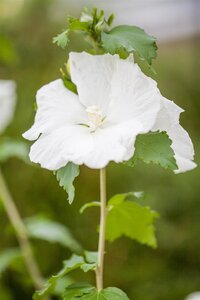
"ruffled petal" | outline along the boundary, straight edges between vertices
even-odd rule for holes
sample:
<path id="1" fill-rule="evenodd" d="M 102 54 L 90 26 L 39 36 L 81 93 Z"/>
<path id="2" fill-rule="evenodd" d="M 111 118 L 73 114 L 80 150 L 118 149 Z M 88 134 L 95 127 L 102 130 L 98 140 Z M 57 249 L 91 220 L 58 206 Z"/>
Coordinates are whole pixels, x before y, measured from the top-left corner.
<path id="1" fill-rule="evenodd" d="M 99 129 L 92 134 L 86 126 L 76 125 L 70 126 L 68 125 L 49 134 L 42 134 L 31 148 L 30 155 L 31 162 L 39 163 L 44 168 L 51 170 L 56 170 L 64 166 L 69 162 L 72 162 L 78 165 L 84 164 L 90 168 L 97 169 L 105 167 L 110 161 L 121 162 L 129 159 L 134 154 L 134 144 L 136 137 L 142 130 L 142 125 L 134 121 L 129 121 L 117 125 L 108 127 L 103 129 Z"/>
<path id="2" fill-rule="evenodd" d="M 71 52 L 69 57 L 70 65 L 70 72 L 72 80 L 77 86 L 79 97 L 81 102 L 85 107 L 92 106 L 96 106 L 100 108 L 105 115 L 107 110 L 110 100 L 111 79 L 114 71 L 116 62 L 120 58 L 116 55 L 112 55 L 108 54 L 102 55 L 92 55 L 85 52 L 79 53 Z"/>
<path id="3" fill-rule="evenodd" d="M 179 123 L 180 113 L 184 111 L 173 102 L 169 100 L 162 97 L 162 106 L 160 111 L 156 122 L 153 128 L 153 131 L 166 131 L 169 137 L 173 141 L 171 146 L 174 151 L 175 155 L 176 163 L 177 161 L 178 170 L 175 170 L 175 173 L 181 173 L 195 168 L 196 164 L 193 162 L 194 156 L 194 150 L 192 142 L 188 134 Z"/>
<path id="4" fill-rule="evenodd" d="M 72 124 L 85 123 L 87 119 L 87 115 L 83 107 L 79 101 L 78 96 L 69 90 L 65 87 L 62 80 L 58 79 L 44 86 L 38 91 L 36 96 L 37 104 L 37 110 L 35 118 L 34 124 L 28 131 L 23 134 L 23 137 L 30 140 L 36 140 L 41 133 L 49 133 L 68 124 Z"/>
<path id="5" fill-rule="evenodd" d="M 93 138 L 93 147 L 91 153 L 88 153 L 84 158 L 84 164 L 90 168 L 99 169 L 104 167 L 111 161 L 118 163 L 129 160 L 133 156 L 135 149 L 134 145 L 136 138 L 138 134 L 143 132 L 143 126 L 138 122 L 134 120 L 129 120 L 129 121 L 118 124 L 104 128 L 105 129 L 100 129 L 94 133 Z"/>
<path id="6" fill-rule="evenodd" d="M 14 81 L 8 80 L 0 80 L 0 133 L 2 133 L 12 120 L 14 114 L 16 102 L 16 85 Z"/>
<path id="7" fill-rule="evenodd" d="M 108 118 L 111 122 L 119 123 L 130 119 L 135 119 L 143 124 L 143 127 L 146 132 L 150 130 L 154 124 L 156 119 L 157 114 L 160 108 L 160 93 L 157 87 L 156 82 L 149 77 L 142 73 L 142 72 L 136 63 L 135 65 L 131 54 L 126 60 L 117 59 L 116 67 L 111 83 L 111 99 Z"/>
<path id="8" fill-rule="evenodd" d="M 84 157 L 90 153 L 93 147 L 92 135 L 87 127 L 79 125 L 67 125 L 63 127 L 48 134 L 42 134 L 38 139 L 32 146 L 29 155 L 32 162 L 38 163 L 44 168 L 51 170 L 57 170 L 65 165 L 69 162 L 73 162 L 76 164 L 80 165 L 84 163 Z"/>

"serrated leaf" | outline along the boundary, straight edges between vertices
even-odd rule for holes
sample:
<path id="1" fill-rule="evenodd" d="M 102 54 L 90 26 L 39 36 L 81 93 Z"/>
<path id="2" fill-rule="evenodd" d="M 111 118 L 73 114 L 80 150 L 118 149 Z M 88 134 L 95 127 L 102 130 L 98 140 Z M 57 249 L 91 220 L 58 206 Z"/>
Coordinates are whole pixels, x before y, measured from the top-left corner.
<path id="1" fill-rule="evenodd" d="M 108 32 L 102 32 L 101 36 L 102 40 L 102 45 L 105 50 L 114 55 L 120 48 L 124 48 L 129 54 L 135 51 L 139 54 L 140 58 L 146 61 L 150 66 L 152 62 L 152 59 L 156 58 L 156 50 L 157 52 L 156 39 L 149 35 L 142 29 L 135 26 L 121 25 L 114 28 Z"/>
<path id="2" fill-rule="evenodd" d="M 95 270 L 97 265 L 98 254 L 97 252 L 85 251 L 84 253 L 86 261 L 83 265 L 82 263 L 81 269 L 85 272 L 87 272 L 91 270 Z"/>
<path id="3" fill-rule="evenodd" d="M 103 50 L 101 46 L 101 32 L 103 31 L 107 31 L 110 27 L 114 17 L 115 16 L 111 15 L 108 20 L 105 18 L 104 12 L 103 10 L 99 11 L 95 8 L 91 10 L 93 11 L 89 11 L 86 9 L 82 12 L 80 18 L 76 18 L 69 16 L 67 20 L 68 22 L 68 28 L 62 33 L 53 39 L 53 42 L 56 43 L 63 48 L 65 48 L 68 44 L 68 35 L 74 32 L 78 32 L 82 33 L 85 39 L 92 47 L 95 52 L 96 53 Z"/>
<path id="4" fill-rule="evenodd" d="M 46 283 L 43 289 L 39 291 L 36 291 L 33 297 L 34 300 L 40 300 L 44 299 L 47 295 L 52 294 L 53 294 L 55 289 L 58 284 L 59 279 L 60 280 L 70 272 L 74 270 L 79 268 L 83 270 L 85 272 L 87 272 L 96 268 L 96 264 L 97 256 L 96 252 L 91 252 L 85 251 L 85 257 L 76 255 L 72 255 L 70 259 L 63 262 L 64 266 L 62 270 L 55 275 L 50 278 Z"/>
<path id="5" fill-rule="evenodd" d="M 65 226 L 59 223 L 40 216 L 35 216 L 25 220 L 25 223 L 29 237 L 40 239 L 47 241 L 51 243 L 58 243 L 63 246 L 68 248 L 69 249 L 73 252 L 81 252 L 82 248 L 78 241 L 73 237 L 69 229 Z"/>
<path id="6" fill-rule="evenodd" d="M 68 194 L 68 200 L 70 204 L 73 202 L 75 193 L 75 189 L 73 183 L 74 179 L 78 176 L 80 172 L 79 170 L 79 166 L 74 164 L 71 162 L 69 162 L 66 166 L 62 168 L 55 172 L 56 177 L 59 182 L 59 184 Z"/>
<path id="7" fill-rule="evenodd" d="M 90 263 L 97 263 L 98 252 L 94 251 L 84 251 L 84 254 L 87 262 Z"/>
<path id="8" fill-rule="evenodd" d="M 108 202 L 108 208 L 106 226 L 106 239 L 112 242 L 116 239 L 124 235 L 132 239 L 138 240 L 137 241 L 142 244 L 145 244 L 154 248 L 155 248 L 157 244 L 155 234 L 154 220 L 158 217 L 158 213 L 152 210 L 148 207 L 144 207 L 133 201 L 129 201 L 127 199 L 130 195 L 130 193 L 127 194 L 119 194 L 112 197 Z"/>
<path id="9" fill-rule="evenodd" d="M 67 287 L 74 283 L 74 281 L 71 277 L 67 276 L 65 276 L 57 280 L 55 287 L 53 291 L 53 295 L 59 296 L 63 296 L 64 293 L 66 288 Z"/>
<path id="10" fill-rule="evenodd" d="M 64 299 L 62 300 L 72 300 L 81 299 L 81 297 L 87 294 L 92 294 L 90 293 L 96 289 L 91 285 L 86 283 L 76 283 L 67 287 L 67 288 L 64 294 Z"/>
<path id="11" fill-rule="evenodd" d="M 121 290 L 117 288 L 113 287 L 109 287 L 104 289 L 100 291 L 97 291 L 96 288 L 88 284 L 73 284 L 67 288 L 65 293 L 64 300 L 79 300 L 77 299 L 86 300 L 129 300 L 128 296 Z"/>
<path id="12" fill-rule="evenodd" d="M 9 248 L 7 249 L 6 249 L 0 253 L 0 275 L 15 261 L 22 258 L 22 256 L 21 252 L 19 248 Z"/>
<path id="13" fill-rule="evenodd" d="M 55 43 L 59 46 L 64 49 L 67 45 L 69 41 L 68 34 L 69 34 L 69 30 L 68 29 L 66 30 L 60 34 L 59 34 L 55 37 L 53 39 L 53 43 Z"/>
<path id="14" fill-rule="evenodd" d="M 29 162 L 28 158 L 28 154 L 29 150 L 27 144 L 24 142 L 10 138 L 1 138 L 0 141 L 0 162 L 4 162 L 11 158 L 12 157 L 16 157 L 26 162 Z"/>
<path id="15" fill-rule="evenodd" d="M 177 169 L 176 161 L 174 157 L 174 153 L 171 147 L 171 141 L 168 136 L 165 132 L 154 132 L 150 133 L 141 135 L 138 136 L 136 142 L 136 147 L 134 155 L 129 161 L 128 161 L 124 163 L 130 166 L 134 166 L 138 160 L 142 160 L 146 163 L 154 163 L 166 168 L 173 170 Z"/>
<path id="16" fill-rule="evenodd" d="M 62 270 L 55 275 L 50 278 L 46 283 L 43 289 L 34 293 L 33 298 L 35 300 L 39 300 L 44 299 L 47 295 L 52 294 L 59 280 L 62 278 L 71 271 L 78 268 L 84 263 L 84 259 L 82 256 L 72 255 L 72 257 L 68 260 L 64 261 L 64 265 Z"/>
<path id="17" fill-rule="evenodd" d="M 92 201 L 94 202 L 90 202 L 85 204 L 80 208 L 79 212 L 82 214 L 87 208 L 94 207 L 100 207 L 100 205 L 101 205 L 99 201 Z"/>

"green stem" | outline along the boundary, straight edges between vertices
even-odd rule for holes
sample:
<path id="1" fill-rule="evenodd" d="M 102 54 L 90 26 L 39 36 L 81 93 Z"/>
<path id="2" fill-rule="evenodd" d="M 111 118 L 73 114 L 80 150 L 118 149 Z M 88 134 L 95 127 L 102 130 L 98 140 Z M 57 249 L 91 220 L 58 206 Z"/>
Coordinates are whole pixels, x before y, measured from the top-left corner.
<path id="1" fill-rule="evenodd" d="M 31 278 L 35 288 L 38 289 L 42 288 L 43 284 L 43 279 L 41 275 L 40 271 L 34 256 L 29 242 L 27 233 L 26 228 L 20 216 L 16 206 L 9 191 L 1 171 L 0 169 L 0 198 L 4 206 L 9 219 L 16 233 L 16 238 L 17 236 L 18 241 L 26 266 Z"/>
<path id="2" fill-rule="evenodd" d="M 100 170 L 100 198 L 101 202 L 100 215 L 100 228 L 99 235 L 98 254 L 98 259 L 96 273 L 96 283 L 98 291 L 102 289 L 103 289 L 103 278 L 104 264 L 105 244 L 105 237 L 106 217 L 106 169 L 104 168 Z"/>

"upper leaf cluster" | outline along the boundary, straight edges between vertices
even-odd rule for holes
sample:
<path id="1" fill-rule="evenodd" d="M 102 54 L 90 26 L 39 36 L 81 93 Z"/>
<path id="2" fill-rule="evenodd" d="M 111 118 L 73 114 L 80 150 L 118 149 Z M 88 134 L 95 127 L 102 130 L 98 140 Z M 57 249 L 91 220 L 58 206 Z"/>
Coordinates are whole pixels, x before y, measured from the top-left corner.
<path id="1" fill-rule="evenodd" d="M 134 26 L 121 25 L 113 28 L 111 28 L 114 18 L 113 14 L 106 19 L 103 9 L 99 12 L 95 7 L 91 12 L 86 9 L 82 12 L 80 18 L 68 17 L 68 27 L 60 34 L 53 38 L 53 42 L 64 49 L 64 48 L 68 46 L 70 41 L 69 37 L 71 33 L 75 32 L 79 32 L 83 34 L 86 41 L 90 44 L 91 48 L 89 51 L 91 53 L 104 53 L 119 54 L 121 58 L 126 58 L 130 53 L 137 52 L 140 58 L 146 61 L 148 65 L 152 65 L 152 61 L 156 56 L 157 47 L 156 44 L 156 39 L 148 34 L 142 29 L 138 27 Z"/>

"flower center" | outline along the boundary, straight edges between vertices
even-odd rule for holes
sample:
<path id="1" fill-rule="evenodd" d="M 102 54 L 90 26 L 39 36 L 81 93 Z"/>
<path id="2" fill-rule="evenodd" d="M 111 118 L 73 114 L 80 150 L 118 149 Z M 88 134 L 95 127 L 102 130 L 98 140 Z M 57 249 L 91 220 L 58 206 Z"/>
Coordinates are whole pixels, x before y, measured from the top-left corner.
<path id="1" fill-rule="evenodd" d="M 88 115 L 89 123 L 90 124 L 88 124 L 91 130 L 91 132 L 97 131 L 95 130 L 100 127 L 104 119 L 102 113 L 101 109 L 98 107 L 94 105 L 95 106 L 91 106 L 87 107 L 86 111 Z"/>

